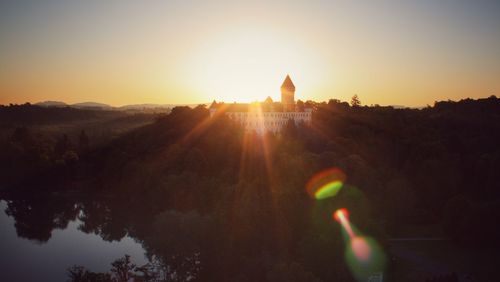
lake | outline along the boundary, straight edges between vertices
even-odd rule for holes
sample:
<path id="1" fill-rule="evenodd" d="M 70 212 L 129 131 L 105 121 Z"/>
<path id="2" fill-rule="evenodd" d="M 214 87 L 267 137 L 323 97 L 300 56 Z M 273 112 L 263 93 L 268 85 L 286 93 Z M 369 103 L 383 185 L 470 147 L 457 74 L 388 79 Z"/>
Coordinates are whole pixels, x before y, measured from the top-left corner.
<path id="1" fill-rule="evenodd" d="M 50 203 L 44 203 L 48 207 L 32 207 L 29 202 L 17 207 L 5 200 L 0 200 L 0 281 L 64 281 L 68 279 L 66 269 L 74 265 L 81 265 L 92 271 L 99 272 L 109 271 L 111 262 L 127 254 L 131 256 L 132 262 L 138 265 L 142 265 L 148 262 L 142 245 L 126 234 L 121 238 L 114 240 L 105 240 L 94 232 L 84 232 L 80 230 L 83 223 L 80 219 L 82 215 L 76 203 L 68 203 L 74 207 L 72 215 L 62 221 L 64 210 L 57 210 L 52 212 Z M 44 215 L 47 210 L 51 211 L 49 218 Z"/>

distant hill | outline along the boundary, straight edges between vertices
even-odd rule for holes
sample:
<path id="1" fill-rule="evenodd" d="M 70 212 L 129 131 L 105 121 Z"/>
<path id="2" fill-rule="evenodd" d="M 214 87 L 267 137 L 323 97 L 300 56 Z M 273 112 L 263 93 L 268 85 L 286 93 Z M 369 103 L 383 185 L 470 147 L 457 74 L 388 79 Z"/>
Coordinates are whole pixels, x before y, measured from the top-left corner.
<path id="1" fill-rule="evenodd" d="M 115 111 L 138 112 L 145 112 L 149 113 L 162 112 L 168 112 L 172 109 L 176 107 L 188 107 L 193 108 L 199 105 L 205 105 L 207 106 L 211 103 L 184 104 L 156 104 L 152 103 L 136 104 L 132 104 L 120 106 L 110 106 L 112 105 L 96 102 L 85 102 L 70 104 L 61 101 L 57 101 L 47 100 L 48 101 L 43 101 L 32 104 L 33 105 L 46 108 L 63 108 L 68 107 L 77 109 L 88 110 L 100 110 Z M 0 105 L 1 106 L 8 106 L 6 105 Z"/>
<path id="2" fill-rule="evenodd" d="M 128 116 L 126 112 L 106 110 L 105 108 L 93 108 L 89 107 L 85 108 L 78 108 L 71 106 L 67 106 L 63 107 L 59 106 L 44 106 L 24 104 L 25 105 L 0 106 L 0 125 L 17 126 L 23 125 L 26 126 L 46 124 L 58 124 L 74 122 L 79 122 L 93 120 L 109 120 Z"/>
<path id="3" fill-rule="evenodd" d="M 118 108 L 122 108 L 168 108 L 172 108 L 182 106 L 187 106 L 193 108 L 201 104 L 202 105 L 210 105 L 210 103 L 206 103 L 186 104 L 160 104 L 146 103 L 144 104 L 137 104 L 125 105 Z"/>
<path id="4" fill-rule="evenodd" d="M 191 108 L 193 108 L 199 105 L 200 104 L 153 104 L 147 103 L 145 104 L 136 104 L 126 105 L 119 107 L 116 108 L 117 110 L 133 112 L 134 111 L 156 112 L 168 112 L 172 109 L 176 107 L 180 107 L 187 106 Z M 205 105 L 209 105 L 206 102 Z"/>
<path id="5" fill-rule="evenodd" d="M 148 109 L 167 108 L 171 108 L 175 107 L 175 105 L 171 105 L 165 104 L 164 105 L 160 104 L 133 104 L 129 105 L 125 105 L 118 108 L 120 110 L 135 110 Z"/>
<path id="6" fill-rule="evenodd" d="M 107 104 L 100 103 L 94 102 L 84 102 L 80 103 L 72 104 L 71 107 L 83 109 L 104 109 L 109 110 L 113 108 L 113 107 Z"/>
<path id="7" fill-rule="evenodd" d="M 411 108 L 403 105 L 390 105 L 390 107 L 393 107 L 395 109 L 402 109 Z"/>
<path id="8" fill-rule="evenodd" d="M 65 107 L 69 105 L 65 103 L 60 101 L 45 101 L 41 102 L 35 103 L 35 105 L 45 107 Z"/>

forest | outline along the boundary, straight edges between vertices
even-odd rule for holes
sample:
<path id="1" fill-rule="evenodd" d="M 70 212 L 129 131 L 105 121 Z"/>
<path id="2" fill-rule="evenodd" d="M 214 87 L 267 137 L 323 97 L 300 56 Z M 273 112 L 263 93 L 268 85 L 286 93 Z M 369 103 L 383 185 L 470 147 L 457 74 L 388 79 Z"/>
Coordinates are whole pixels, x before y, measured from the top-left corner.
<path id="1" fill-rule="evenodd" d="M 101 236 L 105 241 L 116 241 L 129 235 L 145 247 L 150 263 L 144 266 L 133 266 L 129 257 L 117 258 L 108 273 L 95 273 L 82 266 L 66 266 L 71 281 L 196 281 L 354 281 L 352 266 L 344 258 L 343 228 L 332 219 L 332 213 L 341 208 L 349 210 L 349 219 L 362 233 L 374 238 L 382 249 L 387 249 L 390 238 L 408 235 L 408 226 L 432 226 L 457 246 L 466 249 L 499 248 L 500 230 L 495 226 L 500 214 L 500 99 L 492 97 L 476 100 L 442 101 L 421 109 L 353 105 L 333 99 L 326 102 L 305 101 L 304 106 L 313 108 L 312 125 L 289 123 L 281 134 L 260 135 L 247 131 L 226 117 L 210 118 L 206 106 L 174 108 L 168 115 L 130 115 L 100 111 L 68 109 L 42 109 L 32 105 L 0 107 L 1 133 L 0 138 L 0 198 L 8 200 L 7 214 L 15 218 L 17 231 L 21 236 L 41 242 L 49 241 L 51 230 L 65 226 L 77 217 L 82 223 L 80 230 Z M 317 200 L 308 193 L 306 186 L 318 173 L 333 169 L 343 175 L 342 187 L 335 196 Z M 397 266 L 387 253 L 385 270 L 390 281 L 398 281 Z M 64 126 L 56 123 L 62 119 L 66 122 Z"/>

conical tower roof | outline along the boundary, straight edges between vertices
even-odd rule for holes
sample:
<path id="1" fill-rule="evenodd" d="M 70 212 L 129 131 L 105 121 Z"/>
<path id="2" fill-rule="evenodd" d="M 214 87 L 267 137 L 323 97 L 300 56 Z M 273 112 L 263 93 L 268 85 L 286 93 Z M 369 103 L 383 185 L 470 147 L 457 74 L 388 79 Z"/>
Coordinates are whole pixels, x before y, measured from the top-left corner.
<path id="1" fill-rule="evenodd" d="M 215 101 L 217 100 L 213 100 L 213 101 L 210 106 L 209 109 L 216 109 L 218 105 L 219 104 Z"/>
<path id="2" fill-rule="evenodd" d="M 281 87 L 281 89 L 285 89 L 293 91 L 295 91 L 295 87 L 289 75 L 287 75 Z"/>

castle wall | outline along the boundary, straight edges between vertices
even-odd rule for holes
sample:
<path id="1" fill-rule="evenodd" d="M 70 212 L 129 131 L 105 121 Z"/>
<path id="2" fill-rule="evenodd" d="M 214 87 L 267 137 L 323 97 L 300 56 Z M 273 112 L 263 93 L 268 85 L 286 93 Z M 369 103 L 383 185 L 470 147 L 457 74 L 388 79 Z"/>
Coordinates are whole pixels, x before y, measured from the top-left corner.
<path id="1" fill-rule="evenodd" d="M 295 95 L 295 87 L 288 74 L 281 86 L 281 103 L 283 111 L 277 112 L 273 112 L 273 101 L 269 96 L 264 104 L 266 107 L 263 109 L 271 109 L 271 111 L 262 111 L 260 105 L 257 107 L 248 107 L 249 111 L 237 111 L 239 110 L 243 110 L 240 106 L 244 104 L 228 105 L 224 114 L 234 121 L 243 126 L 247 130 L 251 131 L 253 130 L 260 134 L 262 134 L 267 131 L 276 133 L 281 131 L 291 119 L 297 124 L 301 123 L 310 124 L 312 120 L 312 109 L 307 109 L 303 112 L 297 112 L 294 95 Z M 217 104 L 215 100 L 210 108 L 210 117 L 212 118 L 217 111 Z"/>
<path id="2" fill-rule="evenodd" d="M 277 133 L 282 131 L 282 130 L 289 120 L 293 120 L 297 124 L 301 123 L 310 124 L 312 120 L 312 111 L 308 109 L 303 112 L 256 112 L 227 112 L 224 114 L 234 121 L 245 127 L 246 130 L 255 130 L 257 133 L 262 134 L 267 131 Z M 215 114 L 216 110 L 211 110 L 210 114 L 212 118 Z"/>

